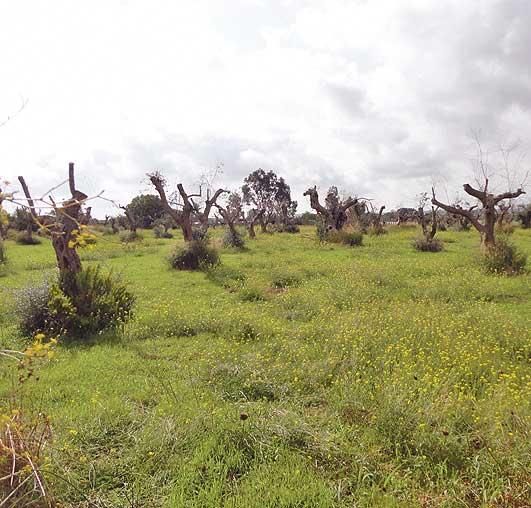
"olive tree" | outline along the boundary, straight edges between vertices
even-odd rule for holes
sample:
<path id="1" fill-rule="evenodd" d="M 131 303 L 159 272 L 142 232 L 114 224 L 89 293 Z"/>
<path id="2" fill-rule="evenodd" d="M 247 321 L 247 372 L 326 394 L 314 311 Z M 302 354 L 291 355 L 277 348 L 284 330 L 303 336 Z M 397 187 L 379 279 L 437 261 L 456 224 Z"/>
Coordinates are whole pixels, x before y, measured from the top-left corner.
<path id="1" fill-rule="evenodd" d="M 322 205 L 319 200 L 319 195 L 315 186 L 305 191 L 303 195 L 309 196 L 311 209 L 314 209 L 324 222 L 328 229 L 341 230 L 348 220 L 347 211 L 359 203 L 358 199 L 350 197 L 350 196 L 343 200 L 340 199 L 337 187 L 331 186 L 325 199 L 325 205 Z"/>

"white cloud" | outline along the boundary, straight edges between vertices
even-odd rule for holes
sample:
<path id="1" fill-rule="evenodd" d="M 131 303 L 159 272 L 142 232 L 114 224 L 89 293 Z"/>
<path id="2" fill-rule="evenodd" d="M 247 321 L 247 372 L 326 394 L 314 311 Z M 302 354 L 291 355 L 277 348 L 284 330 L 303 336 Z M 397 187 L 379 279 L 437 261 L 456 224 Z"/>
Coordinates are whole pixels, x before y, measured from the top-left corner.
<path id="1" fill-rule="evenodd" d="M 226 182 L 235 188 L 253 168 L 269 166 L 287 179 L 301 204 L 306 201 L 300 195 L 308 185 L 337 185 L 351 192 L 375 197 L 390 207 L 413 202 L 415 195 L 439 178 L 456 190 L 468 175 L 469 130 L 482 128 L 487 144 L 519 137 L 526 145 L 531 128 L 531 31 L 531 10 L 526 0 L 450 1 L 407 0 L 365 1 L 242 0 L 224 1 L 56 1 L 52 2 L 0 0 L 0 45 L 1 49 L 0 116 L 17 108 L 21 95 L 30 99 L 25 111 L 0 130 L 0 173 L 12 180 L 20 173 L 39 191 L 64 177 L 68 161 L 76 161 L 80 180 L 92 193 L 104 187 L 108 195 L 124 203 L 137 192 L 147 190 L 144 174 L 156 168 L 164 170 L 170 180 L 193 184 L 204 170 L 224 161 Z"/>

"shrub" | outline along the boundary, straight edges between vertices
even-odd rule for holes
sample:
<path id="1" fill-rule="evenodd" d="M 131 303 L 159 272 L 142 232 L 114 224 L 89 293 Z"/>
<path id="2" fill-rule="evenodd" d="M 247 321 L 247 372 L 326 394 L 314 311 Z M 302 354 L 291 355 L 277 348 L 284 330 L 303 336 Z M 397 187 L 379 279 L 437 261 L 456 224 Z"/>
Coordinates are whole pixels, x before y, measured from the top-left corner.
<path id="1" fill-rule="evenodd" d="M 37 245 L 41 243 L 41 239 L 33 235 L 29 235 L 26 231 L 21 231 L 23 232 L 18 233 L 16 237 L 16 243 L 22 245 Z"/>
<path id="2" fill-rule="evenodd" d="M 416 250 L 424 252 L 439 252 L 443 250 L 443 242 L 437 239 L 433 239 L 429 240 L 423 237 L 419 237 L 413 241 L 413 245 Z"/>
<path id="3" fill-rule="evenodd" d="M 160 239 L 162 238 L 166 239 L 170 239 L 173 238 L 173 234 L 169 231 L 166 231 L 163 226 L 158 225 L 153 228 L 153 233 L 155 237 Z"/>
<path id="4" fill-rule="evenodd" d="M 140 233 L 134 231 L 130 231 L 129 230 L 125 231 L 122 231 L 119 236 L 120 241 L 123 243 L 131 243 L 136 241 L 140 241 L 144 238 L 143 237 Z"/>
<path id="5" fill-rule="evenodd" d="M 15 299 L 15 310 L 19 320 L 19 325 L 23 333 L 30 335 L 34 333 L 43 331 L 48 328 L 49 315 L 48 308 L 48 301 L 50 297 L 51 286 L 49 282 L 42 283 L 44 284 L 26 287 L 18 292 Z"/>
<path id="6" fill-rule="evenodd" d="M 223 239 L 223 247 L 230 247 L 239 249 L 243 249 L 245 246 L 245 242 L 243 236 L 236 230 L 228 229 L 225 233 Z"/>
<path id="7" fill-rule="evenodd" d="M 194 240 L 182 246 L 177 247 L 169 256 L 169 263 L 172 268 L 180 270 L 207 270 L 212 267 L 216 266 L 219 262 L 219 256 L 216 250 L 208 245 L 207 240 Z"/>
<path id="8" fill-rule="evenodd" d="M 355 231 L 334 230 L 330 230 L 327 234 L 327 241 L 333 243 L 342 244 L 350 246 L 361 246 L 363 243 L 363 236 L 361 232 Z"/>
<path id="9" fill-rule="evenodd" d="M 486 271 L 490 273 L 502 273 L 508 275 L 515 275 L 524 272 L 527 259 L 526 255 L 518 251 L 515 245 L 509 242 L 507 238 L 499 237 L 495 246 L 484 250 L 482 262 Z"/>
<path id="10" fill-rule="evenodd" d="M 134 301 L 134 297 L 122 282 L 110 272 L 104 273 L 98 266 L 86 268 L 67 282 L 57 281 L 27 288 L 18 294 L 16 301 L 16 308 L 20 321 L 21 330 L 27 335 L 40 332 L 82 337 L 87 335 L 118 327 L 131 318 Z"/>

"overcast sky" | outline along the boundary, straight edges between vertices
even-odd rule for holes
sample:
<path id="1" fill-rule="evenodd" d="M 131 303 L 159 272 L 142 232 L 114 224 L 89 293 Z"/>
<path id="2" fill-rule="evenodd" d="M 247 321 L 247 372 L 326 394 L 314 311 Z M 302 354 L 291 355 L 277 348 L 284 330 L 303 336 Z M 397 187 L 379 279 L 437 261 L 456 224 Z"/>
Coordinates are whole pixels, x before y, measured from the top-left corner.
<path id="1" fill-rule="evenodd" d="M 22 173 L 37 194 L 65 178 L 69 160 L 76 162 L 79 188 L 89 194 L 104 189 L 107 196 L 126 204 L 134 194 L 149 190 L 144 173 L 159 168 L 172 183 L 196 184 L 200 174 L 223 162 L 222 187 L 237 188 L 248 173 L 257 168 L 272 169 L 286 178 L 303 210 L 309 208 L 301 192 L 314 183 L 324 192 L 332 183 L 350 194 L 370 197 L 390 208 L 415 204 L 415 195 L 436 183 L 443 196 L 453 197 L 463 182 L 470 179 L 473 146 L 469 135 L 480 130 L 483 143 L 490 148 L 520 140 L 520 150 L 528 150 L 531 133 L 531 2 L 527 0 L 373 0 L 369 1 L 309 0 L 133 0 L 51 1 L 0 0 L 0 123 L 27 99 L 26 109 L 0 129 L 0 176 L 13 181 Z M 109 210 L 108 204 L 95 205 L 100 215 Z"/>

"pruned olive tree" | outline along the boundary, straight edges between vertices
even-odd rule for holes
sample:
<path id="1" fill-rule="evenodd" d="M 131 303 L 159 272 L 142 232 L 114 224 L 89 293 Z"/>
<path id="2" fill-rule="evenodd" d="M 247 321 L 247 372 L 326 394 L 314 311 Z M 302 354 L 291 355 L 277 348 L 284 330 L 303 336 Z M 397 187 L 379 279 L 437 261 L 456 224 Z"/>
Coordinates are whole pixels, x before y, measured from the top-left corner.
<path id="1" fill-rule="evenodd" d="M 377 212 L 373 204 L 369 202 L 369 205 L 371 209 L 369 216 L 369 232 L 374 235 L 381 235 L 386 233 L 386 232 L 382 218 L 383 213 L 386 207 L 382 205 Z"/>
<path id="2" fill-rule="evenodd" d="M 230 247 L 243 248 L 245 244 L 244 240 L 236 226 L 243 220 L 243 203 L 241 195 L 237 192 L 233 192 L 229 196 L 225 205 L 223 206 L 217 203 L 215 205 L 226 226 L 229 228 L 223 239 L 224 245 Z"/>
<path id="3" fill-rule="evenodd" d="M 62 276 L 78 273 L 81 269 L 81 262 L 75 246 L 76 245 L 75 236 L 77 234 L 80 223 L 81 206 L 89 196 L 76 189 L 75 183 L 74 164 L 70 162 L 69 167 L 68 183 L 71 194 L 71 198 L 58 205 L 50 198 L 55 215 L 56 221 L 48 226 L 43 226 L 50 234 L 56 257 L 58 267 Z M 20 183 L 27 201 L 27 205 L 34 221 L 39 225 L 39 215 L 37 211 L 34 199 L 33 199 L 28 186 L 23 176 L 19 176 L 18 179 Z"/>
<path id="4" fill-rule="evenodd" d="M 194 201 L 194 198 L 202 198 L 202 186 L 197 194 L 188 194 L 181 183 L 177 184 L 177 194 L 173 199 L 168 197 L 166 190 L 166 180 L 160 172 L 156 171 L 147 175 L 159 195 L 165 210 L 179 227 L 181 228 L 185 242 L 191 242 L 194 238 L 193 222 L 196 218 L 200 224 L 200 231 L 202 236 L 206 235 L 209 225 L 209 216 L 219 196 L 229 191 L 220 188 L 212 194 L 208 188 L 206 198 L 202 211 L 200 204 Z"/>
<path id="5" fill-rule="evenodd" d="M 325 205 L 321 205 L 316 185 L 304 192 L 303 196 L 309 196 L 311 208 L 315 210 L 318 215 L 325 224 L 328 229 L 341 230 L 348 220 L 347 211 L 359 203 L 358 199 L 349 197 L 343 200 L 340 199 L 337 187 L 331 186 L 325 199 Z"/>
<path id="6" fill-rule="evenodd" d="M 239 234 L 235 226 L 242 220 L 243 212 L 243 204 L 241 195 L 235 191 L 228 196 L 227 203 L 223 206 L 217 203 L 216 202 L 216 207 L 225 224 L 233 234 Z"/>
<path id="7" fill-rule="evenodd" d="M 138 226 L 139 226 L 139 221 L 135 211 L 128 206 L 118 205 L 120 209 L 124 210 L 125 221 L 130 232 L 136 235 Z"/>
<path id="8" fill-rule="evenodd" d="M 24 196 L 23 200 L 12 198 L 11 202 L 28 210 L 41 231 L 49 236 L 55 253 L 58 270 L 58 280 L 42 288 L 44 292 L 36 299 L 33 292 L 23 293 L 20 315 L 20 326 L 23 333 L 31 334 L 42 332 L 62 336 L 73 336 L 82 337 L 121 325 L 131 317 L 134 301 L 134 297 L 119 279 L 103 272 L 99 266 L 82 267 L 78 249 L 97 239 L 82 222 L 86 214 L 84 208 L 89 200 L 101 197 L 102 193 L 90 198 L 76 186 L 74 163 L 69 163 L 68 178 L 63 182 L 39 197 L 32 194 L 24 176 L 18 177 Z M 58 200 L 51 195 L 65 184 L 67 184 L 70 194 L 66 199 Z M 49 211 L 44 215 L 38 213 L 43 209 Z"/>
<path id="9" fill-rule="evenodd" d="M 509 191 L 498 194 L 489 193 L 489 179 L 485 178 L 483 189 L 478 189 L 473 187 L 469 184 L 464 184 L 463 188 L 466 193 L 478 200 L 481 205 L 481 216 L 476 216 L 473 212 L 473 210 L 457 207 L 443 203 L 437 199 L 434 188 L 432 188 L 432 204 L 443 209 L 449 213 L 466 218 L 480 234 L 483 246 L 488 249 L 494 247 L 496 243 L 495 227 L 498 214 L 497 208 L 504 200 L 515 199 L 526 192 L 520 188 L 515 191 Z"/>

